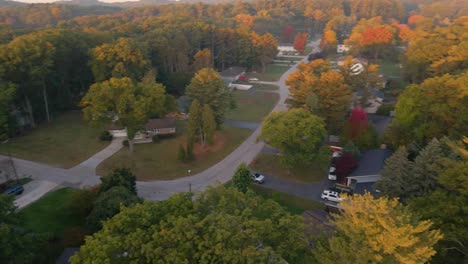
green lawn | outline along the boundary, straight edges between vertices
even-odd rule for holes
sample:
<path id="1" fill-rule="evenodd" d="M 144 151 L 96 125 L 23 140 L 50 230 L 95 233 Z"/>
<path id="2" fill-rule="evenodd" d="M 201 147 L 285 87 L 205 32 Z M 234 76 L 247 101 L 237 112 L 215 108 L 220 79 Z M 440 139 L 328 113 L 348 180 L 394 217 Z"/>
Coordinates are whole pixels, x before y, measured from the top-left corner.
<path id="1" fill-rule="evenodd" d="M 398 62 L 388 61 L 389 60 L 384 60 L 379 63 L 379 72 L 384 75 L 388 78 L 400 78 L 401 76 L 401 70 Z"/>
<path id="2" fill-rule="evenodd" d="M 77 190 L 70 188 L 63 188 L 47 194 L 37 201 L 20 211 L 22 222 L 22 226 L 29 230 L 39 233 L 50 232 L 59 235 L 61 235 L 66 228 L 77 226 L 81 227 L 84 226 L 84 219 L 81 219 L 72 214 L 69 208 L 72 195 L 79 190 Z"/>
<path id="3" fill-rule="evenodd" d="M 115 168 L 125 166 L 131 168 L 136 175 L 138 180 L 146 181 L 157 180 L 168 180 L 188 176 L 188 170 L 191 170 L 191 174 L 195 174 L 204 170 L 217 163 L 230 153 L 247 138 L 251 134 L 250 130 L 225 126 L 217 135 L 214 145 L 208 149 L 202 150 L 195 148 L 196 160 L 189 162 L 182 162 L 178 160 L 178 149 L 181 144 L 185 145 L 186 139 L 181 130 L 176 137 L 169 138 L 165 138 L 156 143 L 139 144 L 135 145 L 135 151 L 132 155 L 125 147 L 111 157 L 100 164 L 97 168 L 98 175 L 106 175 Z"/>
<path id="4" fill-rule="evenodd" d="M 296 62 L 301 60 L 304 58 L 298 57 L 278 57 L 274 58 L 274 60 L 278 60 L 290 62 L 291 61 Z"/>
<path id="5" fill-rule="evenodd" d="M 226 114 L 226 119 L 232 120 L 247 121 L 261 121 L 264 117 L 268 115 L 278 100 L 279 99 L 279 95 L 275 93 L 263 92 L 236 91 L 235 91 L 233 92 L 237 105 L 237 107 Z"/>
<path id="6" fill-rule="evenodd" d="M 296 167 L 289 169 L 285 168 L 280 161 L 280 155 L 261 153 L 256 158 L 250 165 L 253 170 L 269 175 L 275 176 L 291 180 L 298 182 L 314 182 L 322 180 L 326 176 L 326 172 L 322 169 L 318 168 L 314 164 L 306 166 Z"/>
<path id="7" fill-rule="evenodd" d="M 28 160 L 44 163 L 63 168 L 70 168 L 80 163 L 108 145 L 109 142 L 99 141 L 98 137 L 104 128 L 99 128 L 91 127 L 83 121 L 81 112 L 72 112 L 61 115 L 48 124 L 42 124 L 25 135 L 11 139 L 8 143 L 0 145 L 0 153 L 6 155 L 10 147 L 12 156 Z"/>
<path id="8" fill-rule="evenodd" d="M 257 90 L 268 90 L 272 91 L 280 89 L 279 88 L 279 87 L 275 85 L 265 84 L 255 84 L 254 82 L 253 87 Z"/>
<path id="9" fill-rule="evenodd" d="M 316 210 L 323 209 L 326 207 L 322 203 L 306 199 L 293 195 L 281 192 L 271 189 L 263 187 L 259 185 L 253 185 L 252 188 L 256 193 L 266 199 L 271 199 L 275 201 L 284 207 L 293 214 L 301 214 L 307 210 Z"/>
<path id="10" fill-rule="evenodd" d="M 261 81 L 278 81 L 282 74 L 288 70 L 290 66 L 283 66 L 272 64 L 268 64 L 264 73 L 261 73 L 261 69 L 254 73 L 255 72 L 248 72 L 246 75 L 250 78 L 257 78 Z"/>

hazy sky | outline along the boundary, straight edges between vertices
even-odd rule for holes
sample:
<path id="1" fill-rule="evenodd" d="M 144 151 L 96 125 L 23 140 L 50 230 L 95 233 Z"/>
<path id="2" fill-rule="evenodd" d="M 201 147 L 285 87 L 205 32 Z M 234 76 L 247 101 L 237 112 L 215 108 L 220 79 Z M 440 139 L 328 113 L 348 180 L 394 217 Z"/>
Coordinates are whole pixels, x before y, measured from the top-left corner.
<path id="1" fill-rule="evenodd" d="M 15 0 L 15 1 L 27 3 L 49 3 L 59 1 L 57 0 Z M 138 0 L 99 0 L 99 1 L 108 3 L 117 2 L 125 2 L 136 1 L 140 1 Z"/>

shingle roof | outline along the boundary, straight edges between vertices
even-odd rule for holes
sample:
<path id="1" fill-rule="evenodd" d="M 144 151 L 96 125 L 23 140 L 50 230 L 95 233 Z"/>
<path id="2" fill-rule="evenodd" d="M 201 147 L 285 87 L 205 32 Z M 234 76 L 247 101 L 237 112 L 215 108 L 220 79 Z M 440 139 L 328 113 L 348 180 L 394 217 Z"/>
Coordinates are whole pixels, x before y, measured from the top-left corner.
<path id="1" fill-rule="evenodd" d="M 359 161 L 359 165 L 357 169 L 352 172 L 350 176 L 358 176 L 375 175 L 380 173 L 384 166 L 384 161 L 392 155 L 392 151 L 388 149 L 373 149 L 364 152 L 361 157 Z"/>
<path id="2" fill-rule="evenodd" d="M 146 129 L 151 130 L 156 129 L 171 128 L 175 128 L 176 126 L 176 122 L 175 118 L 164 118 L 162 119 L 149 119 L 145 126 Z"/>
<path id="3" fill-rule="evenodd" d="M 245 72 L 246 68 L 240 67 L 234 66 L 236 67 L 231 67 L 227 69 L 226 69 L 219 74 L 223 77 L 235 77 Z"/>

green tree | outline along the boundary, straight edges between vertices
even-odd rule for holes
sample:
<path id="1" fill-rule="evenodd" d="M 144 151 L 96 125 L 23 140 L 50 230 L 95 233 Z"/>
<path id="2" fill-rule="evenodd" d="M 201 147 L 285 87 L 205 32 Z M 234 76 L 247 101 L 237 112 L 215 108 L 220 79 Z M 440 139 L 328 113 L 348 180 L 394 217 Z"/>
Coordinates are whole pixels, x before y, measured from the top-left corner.
<path id="1" fill-rule="evenodd" d="M 147 69 L 149 63 L 144 52 L 133 39 L 126 38 L 119 38 L 114 44 L 104 44 L 93 49 L 91 53 L 91 62 L 90 62 L 95 79 L 98 82 L 106 80 L 112 77 L 120 78 L 124 77 L 128 77 L 136 81 L 140 80 L 144 75 Z"/>
<path id="2" fill-rule="evenodd" d="M 200 103 L 199 101 L 195 99 L 192 103 L 189 110 L 189 118 L 187 126 L 187 135 L 188 141 L 193 142 L 197 141 L 197 138 L 202 136 L 201 130 L 202 118 L 202 112 L 201 108 Z"/>
<path id="3" fill-rule="evenodd" d="M 86 223 L 90 230 L 96 231 L 102 228 L 102 222 L 112 218 L 112 217 L 120 212 L 122 206 L 129 206 L 142 201 L 136 195 L 123 186 L 115 186 L 105 192 L 101 193 L 95 201 L 93 205 L 93 208 L 89 215 L 86 219 Z"/>
<path id="4" fill-rule="evenodd" d="M 205 105 L 203 108 L 202 117 L 202 123 L 203 139 L 203 144 L 208 143 L 208 144 L 212 144 L 214 139 L 214 133 L 216 129 L 216 123 L 215 116 L 213 112 L 213 111 L 209 105 Z"/>
<path id="5" fill-rule="evenodd" d="M 339 203 L 343 208 L 343 214 L 335 215 L 332 225 L 336 228 L 336 232 L 324 242 L 317 244 L 314 253 L 318 263 L 369 263 L 426 263 L 436 252 L 433 247 L 443 236 L 440 231 L 432 228 L 432 222 L 428 220 L 420 221 L 412 211 L 402 205 L 395 199 L 381 198 L 375 199 L 370 193 L 363 195 L 354 195 L 345 202 Z"/>
<path id="6" fill-rule="evenodd" d="M 8 83 L 4 83 L 0 81 L 0 141 L 4 141 L 4 140 L 8 139 L 11 131 L 10 123 L 10 119 L 11 105 L 15 96 L 16 88 L 14 84 Z"/>
<path id="7" fill-rule="evenodd" d="M 211 107 L 215 115 L 216 123 L 218 127 L 223 123 L 226 111 L 232 106 L 233 101 L 232 97 L 220 75 L 212 68 L 205 68 L 198 71 L 192 79 L 186 90 L 186 94 L 191 101 L 198 100 L 202 108 L 206 103 Z"/>
<path id="8" fill-rule="evenodd" d="M 178 160 L 183 162 L 187 160 L 186 153 L 186 151 L 183 145 L 181 144 L 179 145 L 178 154 Z"/>
<path id="9" fill-rule="evenodd" d="M 232 179 L 232 184 L 235 188 L 244 193 L 246 193 L 249 189 L 251 185 L 252 181 L 252 174 L 248 168 L 247 167 L 245 163 L 241 163 L 243 164 L 239 165 Z"/>
<path id="10" fill-rule="evenodd" d="M 408 179 L 412 177 L 412 171 L 414 163 L 407 159 L 409 154 L 406 147 L 400 147 L 394 154 L 385 161 L 385 165 L 383 170 L 381 174 L 381 178 L 377 181 L 375 187 L 379 190 L 386 195 L 393 198 L 396 197 L 402 197 L 402 198 L 406 196 L 407 186 Z"/>
<path id="11" fill-rule="evenodd" d="M 96 189 L 85 189 L 83 190 L 79 190 L 75 192 L 73 192 L 71 199 L 70 205 L 70 209 L 75 216 L 80 218 L 82 219 L 88 216 L 91 211 L 92 211 L 94 202 L 96 199 L 98 195 L 98 193 Z"/>
<path id="12" fill-rule="evenodd" d="M 113 170 L 110 174 L 105 177 L 102 177 L 102 184 L 100 185 L 99 192 L 100 194 L 105 192 L 109 190 L 114 187 L 120 186 L 125 188 L 132 193 L 136 195 L 137 194 L 136 185 L 136 176 L 132 173 L 130 169 L 126 168 L 118 168 Z"/>
<path id="13" fill-rule="evenodd" d="M 293 109 L 288 111 L 272 112 L 265 120 L 262 126 L 260 139 L 264 139 L 266 143 L 276 148 L 282 152 L 283 161 L 287 165 L 302 164 L 310 162 L 316 158 L 320 148 L 324 141 L 326 135 L 325 126 L 323 120 L 304 109 Z"/>
<path id="14" fill-rule="evenodd" d="M 327 170 L 329 167 L 332 157 L 332 151 L 328 145 L 323 145 L 325 146 L 320 147 L 319 151 L 317 155 L 316 162 L 320 169 Z"/>
<path id="15" fill-rule="evenodd" d="M 244 194 L 233 188 L 211 188 L 197 196 L 197 199 L 192 200 L 192 194 L 188 193 L 174 195 L 168 199 L 157 203 L 148 201 L 128 208 L 123 208 L 120 213 L 105 223 L 103 229 L 89 237 L 78 253 L 72 257 L 71 263 L 96 262 L 115 262 L 124 261 L 150 262 L 156 260 L 165 263 L 240 263 L 249 262 L 258 263 L 278 263 L 281 258 L 291 263 L 304 263 L 303 255 L 309 255 L 308 240 L 305 233 L 302 217 L 291 215 L 273 200 L 265 200 L 252 194 Z"/>
<path id="16" fill-rule="evenodd" d="M 114 78 L 100 83 L 96 83 L 91 86 L 88 92 L 81 101 L 81 105 L 83 108 L 84 118 L 91 123 L 108 122 L 118 122 L 127 129 L 127 134 L 131 153 L 133 151 L 133 139 L 135 135 L 143 126 L 147 121 L 150 116 L 161 115 L 165 112 L 166 99 L 167 99 L 164 86 L 155 82 L 151 83 L 139 83 L 135 84 L 131 79 L 125 77 L 120 79 Z"/>

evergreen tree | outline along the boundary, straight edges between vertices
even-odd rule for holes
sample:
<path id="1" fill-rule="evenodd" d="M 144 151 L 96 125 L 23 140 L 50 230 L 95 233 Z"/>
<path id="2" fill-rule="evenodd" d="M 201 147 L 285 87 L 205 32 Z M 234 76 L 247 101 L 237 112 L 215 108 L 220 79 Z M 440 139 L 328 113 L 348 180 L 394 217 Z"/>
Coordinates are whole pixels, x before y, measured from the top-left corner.
<path id="1" fill-rule="evenodd" d="M 214 134 L 216 127 L 216 122 L 214 114 L 210 106 L 206 104 L 203 108 L 202 117 L 202 127 L 203 139 L 204 139 L 202 143 L 205 144 L 205 143 L 212 144 L 214 139 Z"/>
<path id="2" fill-rule="evenodd" d="M 191 105 L 189 111 L 189 118 L 187 128 L 187 137 L 189 142 L 193 142 L 197 141 L 197 137 L 201 136 L 201 118 L 202 120 L 201 113 L 202 115 L 200 103 L 198 100 L 194 100 Z"/>
<path id="3" fill-rule="evenodd" d="M 384 193 L 390 197 L 403 197 L 406 195 L 407 183 L 408 179 L 412 177 L 412 168 L 415 164 L 407 159 L 409 154 L 406 147 L 400 147 L 394 154 L 385 161 L 385 165 L 380 178 L 376 184 L 376 188 Z"/>

